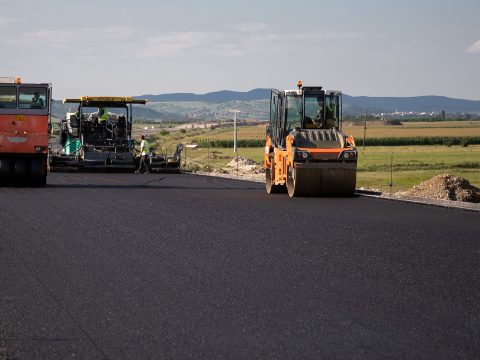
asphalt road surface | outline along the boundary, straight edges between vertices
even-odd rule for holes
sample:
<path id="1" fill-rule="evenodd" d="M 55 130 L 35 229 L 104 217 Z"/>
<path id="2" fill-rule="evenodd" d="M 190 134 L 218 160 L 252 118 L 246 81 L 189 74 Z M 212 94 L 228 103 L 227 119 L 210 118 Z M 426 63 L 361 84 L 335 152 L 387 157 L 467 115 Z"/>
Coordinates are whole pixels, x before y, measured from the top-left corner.
<path id="1" fill-rule="evenodd" d="M 412 359 L 478 359 L 480 352 L 480 213 L 362 197 L 346 198 L 288 198 L 287 194 L 267 195 L 261 184 L 184 174 L 137 175 L 133 174 L 82 174 L 57 173 L 49 175 L 47 188 L 0 188 L 0 359 Z"/>

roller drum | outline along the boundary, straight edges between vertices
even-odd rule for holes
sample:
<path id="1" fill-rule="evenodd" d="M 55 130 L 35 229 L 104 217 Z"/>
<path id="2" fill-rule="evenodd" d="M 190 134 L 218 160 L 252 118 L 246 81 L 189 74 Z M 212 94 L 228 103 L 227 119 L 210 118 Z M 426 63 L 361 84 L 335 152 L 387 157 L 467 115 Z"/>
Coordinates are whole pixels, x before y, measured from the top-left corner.
<path id="1" fill-rule="evenodd" d="M 351 196 L 354 194 L 356 182 L 356 164 L 352 163 L 350 164 L 325 164 L 309 166 L 302 165 L 289 168 L 287 178 L 287 188 L 290 197 L 305 196 Z"/>

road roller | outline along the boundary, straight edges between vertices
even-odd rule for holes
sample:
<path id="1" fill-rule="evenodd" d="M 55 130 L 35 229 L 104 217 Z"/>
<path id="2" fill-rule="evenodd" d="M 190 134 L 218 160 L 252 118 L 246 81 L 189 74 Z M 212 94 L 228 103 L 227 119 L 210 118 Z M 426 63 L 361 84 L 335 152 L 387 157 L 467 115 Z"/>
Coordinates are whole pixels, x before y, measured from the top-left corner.
<path id="1" fill-rule="evenodd" d="M 264 160 L 266 190 L 268 194 L 287 192 L 290 197 L 305 196 L 352 196 L 355 190 L 356 182 L 356 173 L 358 154 L 353 137 L 346 134 L 341 130 L 342 122 L 342 92 L 334 90 L 326 90 L 319 86 L 303 86 L 302 81 L 297 81 L 297 89 L 291 90 L 282 90 L 272 89 L 270 103 L 270 120 L 266 130 L 266 140 Z"/>
<path id="2" fill-rule="evenodd" d="M 47 168 L 48 138 L 51 125 L 50 121 L 52 88 L 50 83 L 23 83 L 21 78 L 15 77 L 0 77 L 0 185 L 33 186 L 46 186 Z"/>

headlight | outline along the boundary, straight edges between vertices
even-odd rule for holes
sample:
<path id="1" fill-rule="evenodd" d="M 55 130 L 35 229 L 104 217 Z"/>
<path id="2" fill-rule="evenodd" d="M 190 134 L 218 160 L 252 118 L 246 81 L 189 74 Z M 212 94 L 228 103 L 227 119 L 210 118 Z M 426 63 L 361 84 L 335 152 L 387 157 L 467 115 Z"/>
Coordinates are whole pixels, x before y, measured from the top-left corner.
<path id="1" fill-rule="evenodd" d="M 309 157 L 309 153 L 305 151 L 296 151 L 296 158 L 305 159 L 307 159 Z"/>
<path id="2" fill-rule="evenodd" d="M 340 158 L 343 159 L 356 159 L 357 157 L 357 152 L 353 150 L 347 150 L 349 151 L 345 151 L 340 154 Z"/>

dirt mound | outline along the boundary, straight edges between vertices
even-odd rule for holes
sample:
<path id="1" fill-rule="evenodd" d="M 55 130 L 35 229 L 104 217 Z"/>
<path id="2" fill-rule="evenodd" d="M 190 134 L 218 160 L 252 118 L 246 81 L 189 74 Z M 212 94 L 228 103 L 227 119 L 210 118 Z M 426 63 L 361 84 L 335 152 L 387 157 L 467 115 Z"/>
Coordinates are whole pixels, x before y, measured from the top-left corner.
<path id="1" fill-rule="evenodd" d="M 230 171 L 236 171 L 237 167 L 239 171 L 240 172 L 246 174 L 250 173 L 251 174 L 260 174 L 264 172 L 264 171 L 263 167 L 252 160 L 244 157 L 234 157 L 226 166 L 231 168 L 232 170 Z M 238 162 L 238 167 L 237 165 Z"/>
<path id="2" fill-rule="evenodd" d="M 250 159 L 243 157 L 234 157 L 227 165 L 227 166 L 236 167 L 238 162 L 238 166 L 247 166 L 256 165 L 258 164 L 254 161 Z"/>
<path id="3" fill-rule="evenodd" d="M 448 174 L 443 174 L 432 178 L 407 191 L 397 193 L 398 195 L 403 196 L 419 197 L 432 199 L 451 200 L 476 203 L 480 202 L 480 189 L 477 188 L 471 185 L 468 180 Z"/>

